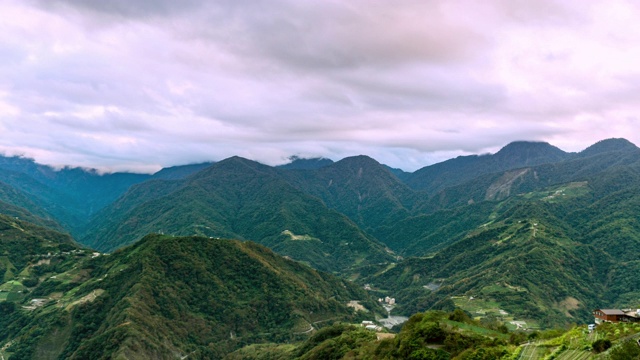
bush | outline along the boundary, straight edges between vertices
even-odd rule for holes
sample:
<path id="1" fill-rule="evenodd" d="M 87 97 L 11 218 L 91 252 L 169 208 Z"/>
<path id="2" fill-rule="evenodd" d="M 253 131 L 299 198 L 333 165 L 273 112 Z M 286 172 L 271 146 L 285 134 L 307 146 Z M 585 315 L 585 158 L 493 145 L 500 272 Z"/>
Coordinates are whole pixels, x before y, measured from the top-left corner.
<path id="1" fill-rule="evenodd" d="M 640 346 L 636 345 L 635 340 L 626 340 L 619 346 L 617 346 L 610 351 L 609 355 L 609 359 L 614 360 L 632 360 L 640 358 Z"/>
<path id="2" fill-rule="evenodd" d="M 472 323 L 471 317 L 463 310 L 459 308 L 456 308 L 448 317 L 448 319 L 454 321 L 464 323 Z"/>
<path id="3" fill-rule="evenodd" d="M 596 353 L 600 353 L 605 351 L 610 348 L 611 348 L 612 344 L 610 340 L 606 339 L 600 339 L 593 342 L 592 347 L 593 351 Z"/>
<path id="4" fill-rule="evenodd" d="M 29 287 L 30 288 L 35 286 L 38 285 L 39 282 L 38 278 L 30 278 L 23 280 L 22 283 L 25 287 Z"/>
<path id="5" fill-rule="evenodd" d="M 0 316 L 4 316 L 3 317 L 7 316 L 11 314 L 15 311 L 16 307 L 15 303 L 9 302 L 0 302 Z"/>

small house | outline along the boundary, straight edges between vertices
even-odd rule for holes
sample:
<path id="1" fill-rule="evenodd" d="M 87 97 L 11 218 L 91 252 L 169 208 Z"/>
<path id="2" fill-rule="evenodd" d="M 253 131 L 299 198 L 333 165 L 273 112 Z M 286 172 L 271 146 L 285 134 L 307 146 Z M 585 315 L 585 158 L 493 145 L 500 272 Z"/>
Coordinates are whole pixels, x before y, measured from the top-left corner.
<path id="1" fill-rule="evenodd" d="M 610 322 L 614 323 L 621 322 L 635 322 L 640 319 L 634 315 L 636 314 L 628 313 L 619 309 L 596 309 L 592 312 L 594 316 L 596 324 L 600 324 L 604 322 Z"/>

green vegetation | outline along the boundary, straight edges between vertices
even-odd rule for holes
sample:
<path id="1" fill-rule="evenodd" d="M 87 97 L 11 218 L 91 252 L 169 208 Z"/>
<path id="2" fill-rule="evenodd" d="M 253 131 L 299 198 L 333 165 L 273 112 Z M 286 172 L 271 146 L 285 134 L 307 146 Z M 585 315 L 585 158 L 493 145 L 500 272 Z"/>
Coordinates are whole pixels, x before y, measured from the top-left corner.
<path id="1" fill-rule="evenodd" d="M 92 224 L 92 231 L 82 241 L 104 251 L 111 251 L 122 245 L 131 243 L 149 233 L 163 233 L 181 235 L 198 235 L 217 238 L 235 238 L 252 240 L 267 246 L 279 253 L 309 264 L 315 268 L 325 271 L 347 273 L 355 264 L 379 263 L 388 262 L 393 259 L 379 242 L 363 232 L 345 216 L 326 207 L 319 199 L 299 191 L 282 179 L 273 168 L 240 158 L 232 158 L 220 162 L 182 182 L 170 181 L 156 181 L 133 188 L 120 200 L 97 215 Z M 299 241 L 288 235 L 287 230 L 293 234 L 303 234 L 318 241 Z"/>
<path id="2" fill-rule="evenodd" d="M 279 347 L 275 345 L 258 348 L 245 348 L 231 354 L 226 358 L 235 360 L 246 359 L 265 359 L 269 358 L 282 359 L 382 359 L 493 359 L 506 358 L 516 351 L 517 346 L 508 342 L 503 333 L 496 333 L 482 327 L 459 310 L 452 313 L 438 312 L 419 313 L 411 317 L 397 335 L 378 340 L 379 334 L 359 326 L 337 323 L 321 330 L 295 348 Z"/>
<path id="3" fill-rule="evenodd" d="M 378 339 L 374 332 L 368 331 L 358 326 L 337 323 L 321 330 L 307 340 L 295 346 L 289 345 L 268 344 L 243 348 L 227 356 L 230 360 L 253 359 L 276 359 L 281 360 L 304 359 L 479 359 L 496 360 L 523 359 L 542 360 L 550 359 L 573 360 L 600 359 L 636 359 L 640 352 L 640 348 L 634 341 L 640 337 L 640 329 L 630 332 L 624 337 L 613 335 L 626 325 L 619 324 L 608 324 L 598 328 L 593 332 L 588 332 L 585 326 L 574 327 L 567 331 L 557 330 L 529 333 L 515 332 L 499 333 L 493 332 L 472 319 L 459 308 L 450 313 L 432 311 L 412 316 L 395 338 Z M 599 348 L 600 344 L 608 344 L 603 348 Z M 598 352 L 591 349 L 598 348 Z"/>
<path id="4" fill-rule="evenodd" d="M 519 358 L 593 359 L 636 357 L 633 346 L 639 330 L 635 325 L 603 325 L 592 334 L 572 325 L 592 322 L 592 308 L 638 307 L 640 262 L 640 149 L 620 139 L 601 142 L 578 154 L 567 154 L 547 144 L 514 143 L 492 156 L 462 157 L 409 174 L 393 171 L 366 156 L 276 168 L 235 157 L 213 164 L 202 164 L 166 169 L 155 176 L 124 174 L 101 175 L 76 168 L 57 171 L 20 158 L 0 158 L 0 314 L 0 355 L 10 359 L 50 358 L 161 357 L 220 358 L 239 348 L 232 358 L 389 358 L 515 359 Z M 439 311 L 416 315 L 393 339 L 375 340 L 373 333 L 347 323 L 373 318 L 383 310 L 367 294 L 397 298 L 393 312 L 409 316 L 430 309 Z M 106 255 L 79 248 L 62 227 L 81 237 L 83 243 L 113 254 Z M 355 299 L 371 311 L 365 315 L 345 305 Z M 310 269 L 303 264 L 350 279 L 359 285 Z M 148 233 L 189 236 L 178 238 Z M 544 330 L 559 327 L 570 331 Z"/>
<path id="5" fill-rule="evenodd" d="M 419 216 L 414 219 L 424 230 L 415 234 L 416 240 L 402 240 L 408 245 L 405 251 L 418 251 L 428 257 L 407 259 L 395 266 L 371 271 L 357 281 L 371 284 L 375 289 L 394 294 L 400 305 L 395 311 L 408 315 L 426 309 L 452 309 L 456 298 L 474 298 L 475 303 L 493 303 L 490 307 L 456 303 L 480 318 L 494 316 L 504 321 L 515 322 L 510 327 L 548 327 L 591 321 L 590 309 L 598 307 L 623 307 L 635 303 L 640 292 L 640 283 L 636 275 L 640 269 L 640 264 L 635 256 L 640 250 L 640 228 L 636 215 L 640 208 L 640 164 L 637 147 L 621 151 L 590 151 L 588 156 L 577 156 L 566 161 L 531 168 L 515 181 L 505 181 L 504 174 L 488 174 L 460 187 L 447 189 L 437 198 L 442 207 L 460 204 L 457 208 Z M 502 199 L 482 200 L 490 189 L 495 189 L 508 186 L 510 195 Z M 409 226 L 398 231 L 408 239 L 418 226 Z M 434 289 L 428 288 L 433 282 L 442 285 Z M 471 199 L 475 200 L 470 205 L 460 205 Z M 508 316 L 495 312 L 502 309 Z"/>
<path id="6" fill-rule="evenodd" d="M 393 226 L 396 222 L 404 220 L 411 215 L 413 207 L 417 202 L 427 200 L 426 195 L 417 194 L 397 178 L 383 165 L 371 158 L 362 155 L 343 159 L 335 163 L 316 169 L 280 171 L 279 175 L 294 187 L 306 193 L 321 199 L 330 208 L 336 210 L 350 218 L 363 230 L 379 239 L 389 246 L 392 246 L 385 236 L 382 231 Z"/>
<path id="7" fill-rule="evenodd" d="M 496 173 L 524 167 L 563 161 L 569 159 L 570 155 L 547 143 L 537 142 L 513 142 L 502 149 L 494 155 L 470 156 L 462 156 L 420 169 L 409 176 L 407 182 L 412 188 L 426 191 L 431 194 L 435 194 L 442 190 L 465 183 L 484 174 Z"/>
<path id="8" fill-rule="evenodd" d="M 66 267 L 51 277 L 52 268 L 40 269 L 43 265 L 32 268 L 34 272 L 48 274 L 46 279 L 33 289 L 20 306 L 34 303 L 36 298 L 46 299 L 44 305 L 36 305 L 32 310 L 20 309 L 12 303 L 2 311 L 10 314 L 0 332 L 0 343 L 10 342 L 11 360 L 38 358 L 43 354 L 70 359 L 133 357 L 142 358 L 174 359 L 174 354 L 189 355 L 196 359 L 220 358 L 237 347 L 267 341 L 278 342 L 303 340 L 326 321 L 358 321 L 365 316 L 373 316 L 384 311 L 363 290 L 333 276 L 313 270 L 297 262 L 282 258 L 266 248 L 255 243 L 199 237 L 178 237 L 150 235 L 132 246 L 110 254 L 75 262 L 77 267 Z M 370 312 L 366 315 L 346 305 L 350 300 L 358 300 Z"/>

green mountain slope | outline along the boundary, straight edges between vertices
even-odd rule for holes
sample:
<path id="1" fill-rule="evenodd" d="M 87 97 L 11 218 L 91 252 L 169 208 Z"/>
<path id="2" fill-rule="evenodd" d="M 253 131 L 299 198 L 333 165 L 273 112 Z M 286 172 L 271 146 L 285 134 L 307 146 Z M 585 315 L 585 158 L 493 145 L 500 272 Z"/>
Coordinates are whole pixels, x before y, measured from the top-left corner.
<path id="1" fill-rule="evenodd" d="M 321 201 L 294 188 L 281 177 L 276 169 L 241 158 L 231 158 L 220 162 L 190 177 L 182 182 L 163 182 L 145 183 L 133 188 L 121 199 L 94 219 L 93 230 L 83 239 L 83 243 L 104 251 L 111 251 L 119 247 L 133 242 L 150 232 L 184 235 L 196 234 L 211 237 L 250 239 L 266 245 L 279 253 L 308 263 L 316 268 L 328 271 L 342 271 L 359 264 L 385 262 L 391 259 L 383 245 L 365 234 L 350 220 L 336 211 L 327 209 Z"/>
<path id="2" fill-rule="evenodd" d="M 52 217 L 69 231 L 76 234 L 87 221 L 90 216 L 113 201 L 132 185 L 148 179 L 150 175 L 124 173 L 100 174 L 95 171 L 77 168 L 63 168 L 57 170 L 49 166 L 37 164 L 33 160 L 19 157 L 6 157 L 0 156 L 0 181 L 17 189 L 28 196 L 30 202 L 36 205 L 39 209 L 20 204 L 5 201 L 24 208 L 41 217 Z M 43 210 L 47 216 L 41 214 Z"/>
<path id="3" fill-rule="evenodd" d="M 33 220 L 37 217 L 41 220 L 44 219 L 53 226 L 60 227 L 55 222 L 52 217 L 45 209 L 34 202 L 29 195 L 10 185 L 0 182 L 0 214 L 3 214 L 15 217 L 20 217 L 24 218 L 29 217 Z"/>
<path id="4" fill-rule="evenodd" d="M 327 206 L 344 214 L 356 223 L 361 228 L 387 245 L 386 233 L 382 229 L 405 219 L 412 214 L 413 205 L 424 197 L 420 194 L 416 193 L 404 184 L 383 165 L 373 159 L 366 156 L 356 156 L 343 159 L 337 162 L 316 170 L 301 170 L 284 172 L 283 176 L 293 185 L 304 192 L 322 199 Z"/>
<path id="5" fill-rule="evenodd" d="M 207 162 L 201 163 L 175 166 L 164 168 L 157 172 L 153 174 L 152 179 L 167 180 L 178 180 L 183 179 L 208 167 L 214 164 L 213 162 Z"/>
<path id="6" fill-rule="evenodd" d="M 0 254 L 5 257 L 15 266 L 17 270 L 21 270 L 30 259 L 31 256 L 35 256 L 58 250 L 61 246 L 66 249 L 70 246 L 74 248 L 77 247 L 69 235 L 60 233 L 50 229 L 38 226 L 28 222 L 4 215 L 0 215 Z"/>
<path id="7" fill-rule="evenodd" d="M 635 275 L 640 269 L 637 255 L 640 250 L 640 233 L 636 215 L 640 209 L 640 177 L 631 165 L 621 170 L 616 166 L 593 177 L 594 183 L 582 182 L 569 183 L 510 197 L 500 202 L 486 202 L 449 211 L 451 224 L 470 227 L 452 234 L 449 244 L 429 258 L 409 259 L 364 281 L 398 293 L 399 302 L 407 305 L 407 313 L 448 304 L 451 296 L 471 296 L 499 304 L 503 310 L 525 319 L 535 320 L 546 326 L 578 321 L 589 321 L 591 308 L 601 306 L 629 306 L 640 293 L 640 283 Z M 470 219 L 465 212 L 472 209 L 482 210 L 477 220 Z M 435 234 L 446 229 L 446 225 L 437 229 Z M 414 250 L 420 241 L 407 247 Z M 447 215 L 442 212 L 433 215 Z"/>
<path id="8" fill-rule="evenodd" d="M 0 186 L 0 200 L 22 207 L 41 217 L 52 217 L 76 235 L 80 233 L 90 218 L 106 206 L 110 204 L 128 190 L 130 186 L 149 180 L 181 180 L 213 164 L 205 163 L 176 166 L 163 169 L 152 175 L 127 173 L 117 173 L 99 174 L 97 170 L 65 167 L 61 169 L 55 169 L 49 166 L 37 164 L 33 160 L 19 157 L 6 157 L 0 156 L 0 181 L 20 192 L 27 195 L 28 201 L 21 199 L 10 201 L 1 196 L 6 192 Z"/>
<path id="9" fill-rule="evenodd" d="M 75 282 L 59 296 L 47 290 L 50 278 L 32 291 L 51 300 L 47 304 L 28 313 L 17 309 L 9 310 L 11 322 L 0 333 L 0 345 L 10 341 L 7 352 L 13 354 L 9 359 L 57 358 L 74 359 L 110 359 L 114 358 L 141 359 L 173 359 L 185 356 L 195 359 L 215 359 L 240 346 L 263 341 L 287 341 L 307 338 L 321 322 L 356 319 L 354 309 L 345 305 L 354 299 L 373 310 L 376 306 L 361 289 L 330 275 L 318 272 L 296 262 L 282 258 L 266 248 L 250 242 L 211 239 L 202 237 L 175 237 L 152 235 L 109 256 L 102 256 L 79 263 L 77 267 L 57 277 L 82 273 L 89 277 Z"/>
<path id="10" fill-rule="evenodd" d="M 637 151 L 638 147 L 632 143 L 625 139 L 619 138 L 612 138 L 599 141 L 580 152 L 577 156 L 580 157 L 588 157 L 605 153 L 612 152 L 630 152 Z"/>
<path id="11" fill-rule="evenodd" d="M 4 301 L 20 301 L 29 290 L 40 283 L 42 274 L 34 269 L 37 263 L 44 264 L 48 267 L 56 267 L 60 270 L 71 268 L 73 261 L 64 262 L 71 251 L 81 251 L 68 235 L 12 217 L 0 215 L 0 304 Z"/>
<path id="12" fill-rule="evenodd" d="M 547 143 L 539 142 L 527 142 L 521 141 L 508 144 L 494 155 L 482 155 L 462 156 L 422 168 L 408 176 L 406 183 L 413 188 L 426 191 L 430 194 L 434 194 L 441 190 L 464 183 L 481 175 L 548 163 L 552 163 L 568 159 L 571 155 Z"/>
<path id="13" fill-rule="evenodd" d="M 460 238 L 450 239 L 438 235 L 443 229 L 438 224 L 448 223 L 455 228 L 469 230 L 482 223 L 483 219 L 489 221 L 489 215 L 493 213 L 492 207 L 507 199 L 516 199 L 527 194 L 547 191 L 547 196 L 553 199 L 557 190 L 561 196 L 568 196 L 562 192 L 569 187 L 569 192 L 589 189 L 589 198 L 580 198 L 579 203 L 573 202 L 568 204 L 567 214 L 578 208 L 587 206 L 601 198 L 622 190 L 636 186 L 640 180 L 640 150 L 634 147 L 623 147 L 618 151 L 609 151 L 595 152 L 587 149 L 591 156 L 575 156 L 568 160 L 555 163 L 517 169 L 500 173 L 486 174 L 460 185 L 444 189 L 427 201 L 416 204 L 414 212 L 418 214 L 403 221 L 388 229 L 388 234 L 379 237 L 386 239 L 389 246 L 401 253 L 422 255 L 429 251 L 430 244 L 439 246 Z M 577 187 L 569 184 L 583 184 L 587 187 Z M 447 212 L 461 215 L 448 217 Z M 448 235 L 453 235 L 452 231 L 447 231 Z M 479 211 L 473 211 L 474 206 Z"/>
<path id="14" fill-rule="evenodd" d="M 58 231 L 59 232 L 66 232 L 58 223 L 51 219 L 44 219 L 35 215 L 23 208 L 7 203 L 0 201 L 0 214 L 4 215 L 21 220 L 23 220 L 39 226 Z"/>

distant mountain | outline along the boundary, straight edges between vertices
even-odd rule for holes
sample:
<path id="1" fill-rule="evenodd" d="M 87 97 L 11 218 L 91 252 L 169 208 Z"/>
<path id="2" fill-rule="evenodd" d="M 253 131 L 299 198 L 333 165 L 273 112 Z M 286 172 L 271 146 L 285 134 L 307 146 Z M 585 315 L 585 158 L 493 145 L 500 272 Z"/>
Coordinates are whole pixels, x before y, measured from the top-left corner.
<path id="1" fill-rule="evenodd" d="M 503 167 L 499 170 L 505 170 L 528 166 L 532 166 L 549 163 L 553 163 L 568 159 L 570 155 L 560 149 L 545 142 L 538 142 L 516 141 L 507 145 L 491 157 L 494 164 L 498 167 Z"/>
<path id="2" fill-rule="evenodd" d="M 14 187 L 0 181 L 0 201 L 5 205 L 0 209 L 0 213 L 13 216 L 18 216 L 14 213 L 16 209 L 9 210 L 10 207 L 19 208 L 31 214 L 45 218 L 51 216 L 44 208 L 35 203 L 29 195 Z"/>
<path id="3" fill-rule="evenodd" d="M 364 230 L 376 236 L 379 229 L 404 219 L 410 215 L 414 203 L 421 197 L 404 184 L 383 165 L 368 156 L 355 156 L 343 159 L 335 163 L 316 170 L 301 170 L 288 172 L 283 175 L 292 185 L 306 193 L 322 199 L 327 206 L 344 214 L 356 223 Z M 379 238 L 382 242 L 386 242 L 384 238 Z"/>
<path id="4" fill-rule="evenodd" d="M 176 166 L 164 168 L 157 172 L 153 174 L 152 179 L 167 180 L 178 180 L 183 179 L 208 167 L 214 164 L 216 162 L 207 162 L 203 163 Z"/>
<path id="5" fill-rule="evenodd" d="M 173 237 L 153 235 L 109 256 L 102 256 L 77 262 L 77 266 L 48 278 L 33 289 L 25 302 L 35 308 L 29 311 L 19 310 L 11 304 L 0 307 L 0 341 L 11 344 L 6 349 L 14 359 L 62 358 L 67 359 L 172 359 L 179 358 L 218 359 L 238 347 L 256 342 L 304 340 L 325 322 L 357 320 L 359 315 L 346 303 L 357 299 L 366 311 L 381 310 L 363 291 L 348 282 L 280 257 L 264 247 L 250 242 L 211 239 L 202 237 Z"/>
<path id="6" fill-rule="evenodd" d="M 585 183 L 592 189 L 592 197 L 574 205 L 576 208 L 585 207 L 600 198 L 619 191 L 632 188 L 640 182 L 638 175 L 640 168 L 640 150 L 626 149 L 625 150 L 605 152 L 587 157 L 573 156 L 567 160 L 559 162 L 482 175 L 462 184 L 442 190 L 427 201 L 416 202 L 412 215 L 375 235 L 380 239 L 384 239 L 386 245 L 403 256 L 422 256 L 460 239 L 461 235 L 490 220 L 490 215 L 495 214 L 494 207 L 506 201 L 515 202 L 531 193 L 555 187 L 559 189 L 571 183 Z"/>
<path id="7" fill-rule="evenodd" d="M 611 152 L 627 152 L 629 151 L 634 152 L 638 150 L 637 146 L 625 139 L 617 138 L 608 139 L 602 140 L 580 152 L 578 155 L 580 157 L 587 157 L 600 154 Z"/>
<path id="8" fill-rule="evenodd" d="M 152 175 L 125 173 L 99 174 L 96 170 L 66 167 L 61 169 L 55 169 L 49 166 L 37 164 L 34 160 L 20 157 L 0 157 L 0 192 L 0 199 L 10 204 L 22 207 L 43 218 L 50 218 L 54 219 L 69 231 L 78 236 L 90 218 L 103 208 L 113 202 L 128 190 L 130 186 L 150 180 L 177 180 L 182 179 L 212 165 L 214 163 L 204 163 L 170 167 L 163 169 Z M 16 192 L 26 195 L 26 201 L 22 198 L 3 198 L 1 193 Z M 8 186 L 14 190 L 6 190 Z"/>
<path id="9" fill-rule="evenodd" d="M 64 226 L 67 230 L 77 234 L 78 229 L 82 227 L 91 215 L 113 201 L 133 184 L 146 180 L 151 176 L 140 174 L 118 173 L 101 175 L 94 170 L 88 170 L 77 168 L 65 168 L 58 170 L 48 166 L 35 163 L 32 159 L 17 157 L 0 157 L 0 181 L 28 195 L 30 203 L 35 204 L 38 209 L 33 206 L 14 205 L 24 207 L 42 217 L 51 217 Z"/>
<path id="10" fill-rule="evenodd" d="M 42 218 L 37 216 L 25 209 L 2 201 L 0 201 L 0 214 L 19 220 L 23 220 L 32 224 L 38 226 L 64 233 L 67 231 L 63 228 L 55 221 L 50 218 Z"/>
<path id="11" fill-rule="evenodd" d="M 416 171 L 406 179 L 406 183 L 414 189 L 426 191 L 432 195 L 444 189 L 464 183 L 481 175 L 500 172 L 507 170 L 549 163 L 553 163 L 568 159 L 571 155 L 547 143 L 541 142 L 531 142 L 517 141 L 509 144 L 493 155 L 482 155 L 462 156 L 422 168 Z"/>
<path id="12" fill-rule="evenodd" d="M 324 158 L 300 158 L 296 156 L 293 156 L 289 158 L 292 162 L 275 167 L 289 170 L 294 169 L 318 169 L 332 164 L 334 162 L 330 159 Z"/>
<path id="13" fill-rule="evenodd" d="M 409 172 L 406 172 L 401 169 L 397 168 L 393 168 L 387 165 L 384 165 L 387 169 L 399 179 L 403 181 L 403 182 L 407 180 L 411 175 L 413 173 Z"/>
<path id="14" fill-rule="evenodd" d="M 236 238 L 253 240 L 269 247 L 281 254 L 309 263 L 316 268 L 328 271 L 345 271 L 356 264 L 362 263 L 385 262 L 391 259 L 382 244 L 364 233 L 344 215 L 329 209 L 318 199 L 295 188 L 281 177 L 280 170 L 238 157 L 234 157 L 222 161 L 181 181 L 153 181 L 135 186 L 124 196 L 95 217 L 82 243 L 104 251 L 110 251 L 135 241 L 151 232 L 181 235 L 202 235 L 210 237 Z"/>

